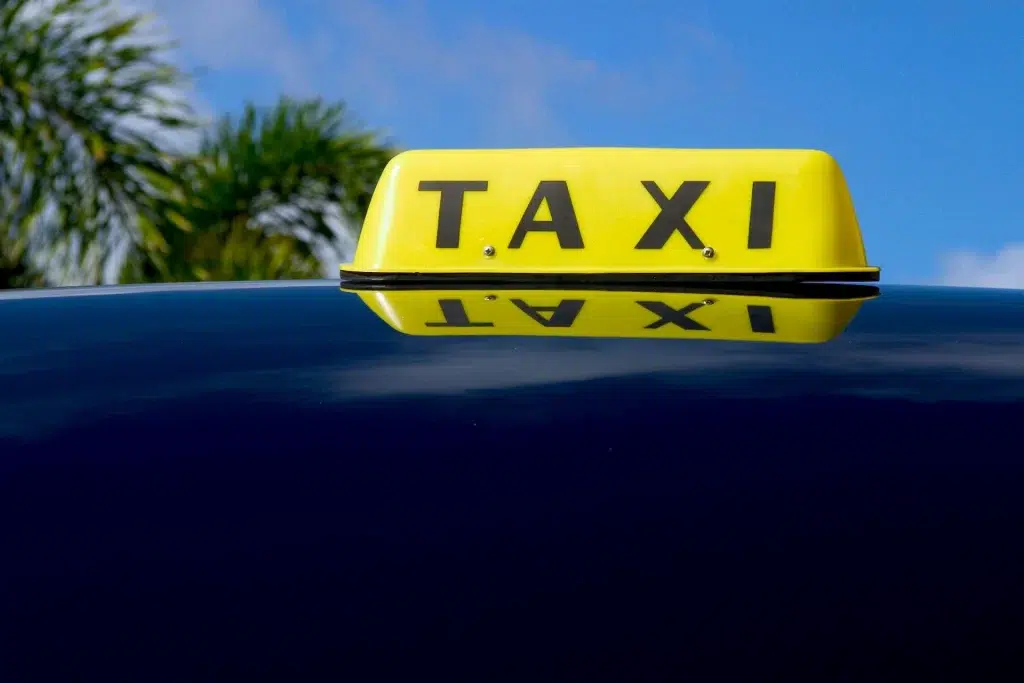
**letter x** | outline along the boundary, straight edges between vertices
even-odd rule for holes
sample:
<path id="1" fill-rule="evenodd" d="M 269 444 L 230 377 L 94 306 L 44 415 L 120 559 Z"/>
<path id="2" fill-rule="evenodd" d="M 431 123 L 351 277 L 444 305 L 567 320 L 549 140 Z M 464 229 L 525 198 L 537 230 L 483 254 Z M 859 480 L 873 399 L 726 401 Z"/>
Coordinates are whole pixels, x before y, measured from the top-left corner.
<path id="1" fill-rule="evenodd" d="M 658 316 L 658 320 L 644 327 L 647 329 L 658 329 L 667 324 L 671 323 L 685 330 L 696 331 L 709 331 L 711 329 L 688 317 L 688 315 L 708 304 L 701 302 L 689 304 L 678 310 L 673 308 L 661 301 L 637 301 L 636 303 Z"/>
<path id="2" fill-rule="evenodd" d="M 642 185 L 658 204 L 661 210 L 634 248 L 639 249 L 662 249 L 674 232 L 678 231 L 692 249 L 703 249 L 705 245 L 686 221 L 686 215 L 709 185 L 709 181 L 687 181 L 682 183 L 672 197 L 668 198 L 654 181 L 642 181 Z"/>

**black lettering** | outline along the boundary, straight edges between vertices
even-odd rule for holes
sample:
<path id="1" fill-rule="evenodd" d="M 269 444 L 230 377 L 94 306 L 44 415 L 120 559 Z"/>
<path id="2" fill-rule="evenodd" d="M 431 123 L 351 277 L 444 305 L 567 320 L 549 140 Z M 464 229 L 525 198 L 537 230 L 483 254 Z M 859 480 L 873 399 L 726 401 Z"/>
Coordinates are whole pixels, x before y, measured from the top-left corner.
<path id="1" fill-rule="evenodd" d="M 698 322 L 688 317 L 693 312 L 705 306 L 710 305 L 710 302 L 698 302 L 687 305 L 680 309 L 675 309 L 663 302 L 657 301 L 637 301 L 636 303 L 658 316 L 658 320 L 646 326 L 645 329 L 658 329 L 667 324 L 671 323 L 685 330 L 696 331 L 710 331 L 710 329 Z"/>
<path id="2" fill-rule="evenodd" d="M 483 327 L 494 327 L 494 322 L 470 322 L 468 314 L 462 301 L 458 299 L 440 299 L 438 302 L 445 322 L 426 322 L 425 327 L 458 327 L 462 328 Z"/>
<path id="3" fill-rule="evenodd" d="M 488 191 L 488 181 L 435 181 L 425 180 L 419 182 L 419 191 L 424 192 L 440 192 L 440 196 L 436 242 L 436 248 L 459 248 L 460 233 L 465 193 L 475 191 Z"/>
<path id="4" fill-rule="evenodd" d="M 775 334 L 775 328 L 771 306 L 755 305 L 748 305 L 748 315 L 752 332 L 758 333 Z"/>
<path id="5" fill-rule="evenodd" d="M 758 181 L 753 183 L 751 194 L 751 204 L 748 233 L 748 249 L 767 249 L 771 247 L 773 234 L 775 206 L 776 183 L 772 181 Z"/>
<path id="6" fill-rule="evenodd" d="M 567 328 L 573 325 L 584 304 L 584 300 L 561 300 L 557 306 L 532 306 L 520 299 L 511 299 L 512 303 L 527 315 L 540 324 L 546 327 L 556 327 Z M 551 314 L 546 319 L 540 313 L 546 313 Z"/>
<path id="7" fill-rule="evenodd" d="M 507 247 L 515 249 L 521 248 L 525 238 L 529 232 L 556 232 L 561 249 L 583 249 L 584 244 L 566 181 L 540 181 Z M 546 201 L 552 220 L 536 220 L 536 215 Z"/>
<path id="8" fill-rule="evenodd" d="M 686 221 L 686 216 L 710 183 L 706 181 L 687 181 L 682 183 L 670 199 L 665 194 L 654 181 L 641 181 L 644 187 L 661 209 L 658 215 L 636 245 L 635 249 L 662 249 L 673 234 L 678 231 L 692 249 L 703 249 L 705 245 Z"/>

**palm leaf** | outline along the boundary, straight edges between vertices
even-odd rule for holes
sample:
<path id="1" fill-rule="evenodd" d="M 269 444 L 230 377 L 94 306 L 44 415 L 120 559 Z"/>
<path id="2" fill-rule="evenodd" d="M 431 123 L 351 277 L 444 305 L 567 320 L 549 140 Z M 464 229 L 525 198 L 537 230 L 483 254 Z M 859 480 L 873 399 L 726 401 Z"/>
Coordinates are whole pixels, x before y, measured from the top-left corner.
<path id="1" fill-rule="evenodd" d="M 180 210 L 166 214 L 159 230 L 168 247 L 163 255 L 141 252 L 134 254 L 122 278 L 128 282 L 159 276 L 178 280 L 285 279 L 318 277 L 322 271 L 321 257 L 337 244 L 340 226 L 361 223 L 377 180 L 395 150 L 372 133 L 361 130 L 350 121 L 344 105 L 282 98 L 273 108 L 262 110 L 249 104 L 238 117 L 225 116 L 203 140 L 196 158 L 182 161 L 177 168 L 185 189 Z"/>
<path id="2" fill-rule="evenodd" d="M 38 3 L 16 0 L 0 4 L 0 186 L 0 240 L 28 243 L 30 252 L 49 255 L 57 280 L 73 278 L 85 283 L 99 282 L 115 248 L 129 243 L 141 249 L 148 239 L 139 231 L 139 223 L 157 224 L 175 181 L 173 149 L 157 141 L 153 131 L 187 131 L 196 125 L 190 108 L 178 94 L 186 78 L 163 57 L 170 44 L 146 37 L 144 15 L 116 13 L 108 0 L 62 0 L 50 3 L 50 10 L 40 12 Z"/>

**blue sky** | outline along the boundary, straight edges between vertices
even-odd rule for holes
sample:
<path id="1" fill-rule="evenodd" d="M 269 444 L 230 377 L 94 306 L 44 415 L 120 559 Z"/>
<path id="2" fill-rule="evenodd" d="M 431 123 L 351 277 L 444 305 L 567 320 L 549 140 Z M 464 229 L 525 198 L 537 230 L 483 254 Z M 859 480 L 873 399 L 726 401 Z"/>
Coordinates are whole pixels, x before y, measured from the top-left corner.
<path id="1" fill-rule="evenodd" d="M 1024 104 L 1024 4 L 1018 0 L 830 0 L 610 1 L 460 0 L 134 0 L 154 8 L 181 44 L 180 60 L 205 69 L 194 96 L 207 113 L 234 111 L 247 99 L 269 104 L 280 93 L 344 99 L 367 125 L 384 130 L 404 147 L 587 145 L 694 147 L 807 147 L 828 150 L 840 161 L 851 187 L 871 261 L 883 267 L 883 281 L 1024 287 Z"/>

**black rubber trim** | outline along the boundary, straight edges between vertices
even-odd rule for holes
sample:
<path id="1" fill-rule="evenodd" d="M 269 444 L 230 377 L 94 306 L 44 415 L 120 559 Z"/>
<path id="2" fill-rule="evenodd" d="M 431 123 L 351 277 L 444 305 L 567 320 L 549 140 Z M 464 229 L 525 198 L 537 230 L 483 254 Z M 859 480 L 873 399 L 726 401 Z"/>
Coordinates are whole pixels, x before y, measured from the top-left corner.
<path id="1" fill-rule="evenodd" d="M 846 272 L 832 273 L 798 272 L 738 274 L 734 273 L 700 273 L 678 274 L 625 273 L 563 274 L 507 273 L 498 274 L 478 273 L 370 273 L 341 270 L 341 280 L 346 286 L 415 284 L 419 286 L 445 284 L 495 286 L 493 285 L 516 286 L 537 284 L 548 285 L 583 285 L 630 284 L 644 286 L 652 283 L 690 285 L 706 283 L 729 286 L 771 283 L 832 283 L 879 282 L 881 272 Z"/>
<path id="2" fill-rule="evenodd" d="M 709 287 L 673 285 L 651 286 L 639 286 L 623 284 L 575 284 L 569 287 L 554 287 L 549 284 L 533 283 L 525 285 L 513 285 L 503 284 L 488 286 L 474 285 L 469 287 L 452 283 L 433 285 L 406 282 L 399 284 L 362 283 L 358 285 L 343 283 L 341 289 L 349 291 L 438 291 L 457 290 L 484 293 L 501 292 L 507 290 L 566 291 L 584 291 L 666 293 L 682 294 L 759 296 L 777 298 L 829 300 L 843 300 L 866 299 L 879 297 L 881 289 L 876 286 L 856 284 L 818 283 L 787 283 L 738 286 L 713 286 Z"/>

